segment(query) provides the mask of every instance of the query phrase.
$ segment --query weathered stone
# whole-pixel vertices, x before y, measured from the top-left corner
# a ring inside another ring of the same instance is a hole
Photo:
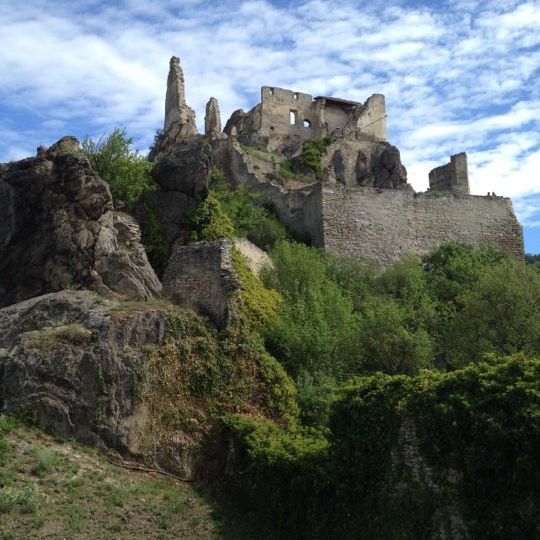
[[[118,242],[118,232],[115,227],[111,195],[107,184],[95,175],[87,159],[80,151],[76,138],[66,137],[51,147],[45,154],[4,165],[0,168],[1,204],[13,209],[5,214],[10,218],[2,223],[3,255],[0,260],[0,307],[38,295],[71,287],[89,288],[107,294],[118,293],[131,295],[135,298],[148,298],[160,292],[159,282],[148,263],[141,258],[142,246],[133,244],[129,250]]]
[[[180,305],[192,309],[201,315],[207,317],[219,328],[223,328],[227,325],[229,318],[229,302],[232,295],[239,287],[239,282],[234,272],[231,259],[232,249],[232,244],[228,239],[210,242],[198,242],[178,247],[173,254],[165,271],[163,278],[164,292]]]
[[[463,152],[459,154],[451,156],[451,161],[447,164],[436,168],[430,171],[429,176],[429,184],[431,190],[451,191],[464,194],[470,194],[468,177],[467,154]]]
[[[458,241],[476,246],[489,245],[519,257],[523,257],[523,238],[521,228],[513,212],[510,199],[501,197],[486,197],[439,192],[420,194],[407,190],[393,190],[342,186],[336,183],[332,186],[320,186],[319,208],[322,218],[319,246],[335,253],[374,262],[386,267],[406,255],[423,255],[450,241]]]
[[[0,347],[8,352],[0,359],[0,410],[5,413],[33,412],[40,426],[66,436],[73,436],[88,442],[102,442],[122,452],[130,451],[136,453],[142,426],[135,426],[138,413],[134,383],[144,357],[144,346],[149,345],[160,345],[165,337],[166,316],[161,310],[145,308],[115,315],[113,310],[115,304],[89,291],[63,291],[34,298],[0,310]]]
[[[71,136],[66,136],[61,139],[54,144],[46,151],[48,156],[53,157],[58,155],[67,154],[75,154],[81,152],[79,141],[75,137]],[[38,149],[38,154],[45,152],[44,147],[41,147],[42,150]]]
[[[0,180],[0,216],[2,216],[0,220],[0,255],[2,254],[4,249],[10,242],[15,232],[15,212],[14,191],[12,187],[4,181]]]
[[[263,268],[273,268],[273,262],[269,255],[263,250],[245,238],[239,238],[241,239],[236,239],[234,244],[236,249],[244,256],[251,271],[256,274],[259,274]]]
[[[150,299],[161,292],[161,284],[149,262],[141,241],[141,232],[138,224],[130,215],[120,212],[115,212],[113,218],[113,224],[116,234],[108,234],[111,229],[107,228],[98,236],[95,249],[96,257],[95,269],[107,287],[116,292],[134,299]]]
[[[219,106],[217,99],[211,96],[206,106],[205,125],[205,135],[212,139],[218,138],[222,135],[221,128],[221,120]]]
[[[362,149],[358,153],[356,163],[356,183],[361,186],[366,187],[373,187],[383,189],[399,189],[407,187],[407,173],[405,168],[401,163],[399,150],[395,147],[387,143],[382,142],[371,145],[372,153],[368,156]]]
[[[179,58],[173,56],[170,61],[170,66],[167,83],[164,130],[166,134],[176,123],[184,127],[183,134],[188,137],[197,135],[197,131],[194,110],[187,106],[185,98],[184,77]]]
[[[234,125],[236,127],[239,141],[245,144],[261,146],[271,151],[282,151],[285,147],[305,141],[337,136],[361,134],[376,140],[386,140],[386,117],[384,96],[377,94],[370,97],[364,104],[339,98],[320,96],[314,98],[309,94],[273,87],[262,86],[261,91],[261,102],[246,113],[242,111],[235,111],[226,125],[225,133],[230,134]]]
[[[211,147],[200,139],[185,142],[178,144],[165,156],[157,162],[151,172],[153,178],[164,191],[177,191],[193,197],[204,197],[207,192],[211,169]]]
[[[224,129],[224,133],[230,136],[235,135],[233,136],[238,136],[238,131],[242,129],[243,118],[247,115],[242,109],[238,109],[233,112],[231,116],[226,123]],[[232,132],[234,128],[234,133]]]

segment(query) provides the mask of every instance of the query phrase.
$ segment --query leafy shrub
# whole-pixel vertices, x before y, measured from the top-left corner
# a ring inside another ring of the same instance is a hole
[[[532,268],[518,261],[504,260],[497,264],[486,269],[473,288],[462,293],[459,297],[460,308],[456,315],[448,322],[448,342],[452,344],[446,353],[449,364],[453,367],[463,366],[472,361],[478,361],[487,353],[505,355],[523,351],[531,354],[540,353],[540,275]]]
[[[209,241],[226,238],[232,239],[235,235],[235,231],[233,223],[224,211],[219,201],[211,191],[205,200],[198,205],[192,219],[192,239],[200,241],[203,240]]]
[[[359,314],[358,346],[364,359],[363,364],[364,369],[368,371],[382,371],[386,373],[397,374],[401,373],[414,374],[420,369],[430,367],[432,358],[431,341],[429,336],[424,328],[410,329],[406,312],[394,299],[374,296],[364,304]]]
[[[354,340],[358,329],[358,318],[353,312],[352,302],[343,294],[338,285],[327,276],[327,269],[322,255],[315,249],[292,242],[279,242],[272,252],[275,269],[266,271],[265,283],[280,292],[284,298],[277,321],[269,327],[266,335],[269,347],[284,364],[288,371],[295,377],[302,371],[324,374],[342,380],[359,369]]]
[[[237,317],[237,322],[241,322],[246,324],[253,330],[259,333],[263,331],[268,325],[275,323],[279,307],[282,301],[281,296],[274,290],[267,289],[257,275],[250,270],[244,256],[237,249],[233,249],[232,258],[232,263],[236,274],[240,280],[241,286]]]
[[[272,213],[269,209],[257,204],[258,197],[242,185],[234,189],[219,169],[214,167],[211,178],[211,194],[219,201],[224,212],[232,222],[237,237],[245,237],[262,249],[270,249],[277,241],[287,237],[287,230]]]
[[[302,166],[313,171],[317,179],[322,179],[322,159],[327,147],[332,141],[328,138],[323,138],[323,139],[307,141],[303,143],[303,150],[300,158],[300,162]]]
[[[117,206],[125,205],[131,207],[143,192],[155,189],[156,185],[151,179],[149,174],[152,164],[137,151],[133,149],[133,139],[127,136],[125,129],[115,128],[112,132],[96,140],[86,137],[82,143],[82,149],[88,158],[96,174],[109,184],[114,201]]]
[[[471,538],[534,538],[537,530],[540,428],[540,360],[518,355],[471,365],[451,373],[425,372],[415,377],[378,374],[353,380],[339,392],[332,405],[327,438],[312,432],[285,431],[270,423],[236,416],[224,422],[235,443],[237,461],[234,465],[241,471],[232,487],[238,500],[280,538],[313,539],[429,539],[445,528],[444,513],[447,502],[461,510]],[[450,486],[449,476],[454,479],[449,490],[438,490],[434,484]],[[415,433],[405,442],[403,426]]]

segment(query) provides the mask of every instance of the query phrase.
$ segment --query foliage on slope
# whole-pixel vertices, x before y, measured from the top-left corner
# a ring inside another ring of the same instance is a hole
[[[327,437],[291,434],[271,425],[236,416],[226,424],[240,450],[238,466],[244,473],[233,487],[242,492],[244,508],[254,510],[273,529],[276,538],[395,539],[441,538],[453,530],[452,511],[465,519],[460,526],[473,538],[533,538],[538,529],[536,510],[539,504],[540,386],[540,360],[516,355],[474,364],[451,373],[428,371],[415,377],[378,374],[354,380],[343,389],[333,405]],[[416,445],[404,439],[403,428],[412,425]]]
[[[257,204],[257,196],[253,194],[243,186],[233,188],[219,169],[214,168],[212,172],[209,196],[200,203],[196,210],[192,221],[193,233],[193,238],[199,240],[211,240],[222,238],[245,237],[263,250],[273,246],[277,241],[287,237],[287,231],[270,210]]]

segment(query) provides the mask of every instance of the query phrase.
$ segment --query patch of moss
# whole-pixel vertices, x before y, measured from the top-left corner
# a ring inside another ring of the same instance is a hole
[[[243,319],[255,332],[260,332],[269,325],[276,321],[282,300],[281,296],[277,291],[266,288],[258,276],[250,270],[245,258],[239,250],[233,247],[232,256],[232,262],[235,272],[239,278],[241,283],[241,291],[239,301],[237,307],[238,310],[237,317]]]
[[[46,349],[52,349],[61,346],[78,346],[90,343],[93,338],[93,333],[88,329],[77,323],[70,324],[57,326],[58,327],[47,328],[29,333],[28,337],[29,343],[33,348]]]

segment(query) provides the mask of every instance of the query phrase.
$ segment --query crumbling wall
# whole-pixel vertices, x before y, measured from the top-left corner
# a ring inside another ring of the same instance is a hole
[[[275,143],[272,147],[277,147],[276,144],[283,144],[319,138],[321,136],[320,129],[320,117],[317,109],[313,107],[312,95],[279,88],[263,86],[261,90],[261,115],[260,134]]]
[[[359,187],[351,188],[337,184],[321,188],[322,229],[320,246],[332,252],[378,263],[384,267],[407,255],[422,255],[435,249],[443,243],[451,241],[459,241],[477,246],[487,244],[520,257],[524,256],[522,230],[514,214],[510,198],[476,196],[439,193],[424,193],[416,194],[407,190],[387,190]]]
[[[232,244],[228,239],[209,242],[198,242],[178,247],[172,256],[165,271],[163,279],[164,292],[169,295],[175,302],[200,314],[207,317],[219,328],[224,328],[227,324],[229,317],[229,301],[231,296],[240,285],[232,266]]]
[[[356,127],[360,129],[364,134],[368,135],[380,140],[387,140],[387,133],[386,110],[384,94],[373,94],[365,103],[359,112],[356,121]]]
[[[470,194],[468,175],[467,154],[463,152],[452,156],[449,163],[431,170],[429,174],[429,184],[431,190],[450,191],[466,194]]]

